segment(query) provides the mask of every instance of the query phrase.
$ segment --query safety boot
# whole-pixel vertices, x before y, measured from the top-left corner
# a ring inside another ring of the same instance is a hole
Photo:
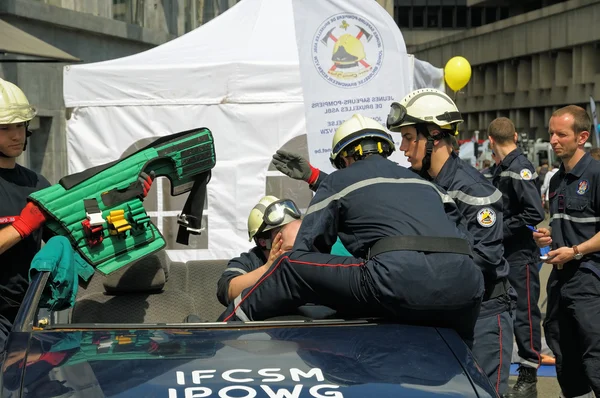
[[[537,369],[532,367],[520,366],[518,369],[519,375],[517,381],[513,387],[507,393],[503,395],[503,398],[537,398]]]

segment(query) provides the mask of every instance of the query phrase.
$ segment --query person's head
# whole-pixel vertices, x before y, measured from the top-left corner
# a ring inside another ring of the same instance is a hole
[[[27,129],[30,120],[34,118],[37,112],[30,104],[22,90],[11,82],[0,79],[0,158],[16,159],[25,150],[29,133]]]
[[[380,155],[386,158],[394,152],[395,146],[391,136],[382,125],[373,119],[355,113],[351,118],[347,120],[338,127],[333,138],[330,159],[333,166],[337,169],[342,169],[357,161],[365,158],[374,154]]]
[[[294,220],[281,228],[281,235],[283,243],[281,248],[283,251],[287,251],[291,250],[294,244],[299,230],[301,225],[301,220]]]
[[[489,168],[491,165],[491,161],[489,159],[485,159],[483,162],[483,168]]]
[[[550,142],[554,151],[558,157],[564,160],[573,157],[578,149],[583,150],[584,146],[590,135],[591,125],[591,120],[585,109],[575,105],[569,105],[555,111],[550,118],[549,125]]]
[[[549,166],[549,162],[548,159],[542,159],[540,163],[540,166]]]
[[[420,89],[410,93],[398,103],[393,103],[387,120],[387,126],[390,131],[401,133],[402,139],[400,148],[408,159],[413,169],[424,173],[428,171],[432,163],[432,158],[439,157],[447,158],[453,149],[452,138],[456,136],[459,124],[463,122],[460,112],[450,97],[441,91],[433,89]]]
[[[599,160],[600,160],[600,148],[596,147],[594,148],[592,148],[589,153],[594,159]]]
[[[270,250],[272,242],[274,238],[283,226],[301,218],[301,214],[295,203],[289,199],[279,199],[274,196],[264,196],[251,211],[248,220],[248,232],[250,241],[254,239],[256,245],[266,250]]]
[[[499,147],[511,148],[516,148],[517,134],[514,124],[509,118],[504,117],[500,117],[493,120],[488,127],[488,136],[490,143],[490,148],[496,153]]]

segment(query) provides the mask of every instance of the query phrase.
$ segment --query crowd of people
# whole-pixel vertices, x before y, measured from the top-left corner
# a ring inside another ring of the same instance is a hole
[[[217,298],[226,308],[218,321],[251,321],[298,315],[314,319],[374,317],[411,324],[452,328],[467,344],[498,393],[504,397],[536,397],[537,369],[540,365],[542,321],[539,306],[539,247],[552,246],[547,262],[554,267],[548,283],[548,309],[544,324],[546,339],[555,356],[559,383],[564,397],[600,396],[600,240],[598,229],[600,213],[600,163],[582,149],[590,136],[591,122],[585,110],[573,104],[557,110],[550,116],[549,138],[558,160],[540,182],[540,174],[517,145],[518,134],[512,121],[501,116],[490,123],[487,130],[495,164],[480,172],[456,155],[456,136],[463,117],[451,98],[438,90],[421,88],[392,104],[385,126],[358,113],[340,125],[334,134],[330,159],[336,171],[328,175],[297,154],[279,150],[273,157],[274,167],[291,178],[307,182],[315,194],[304,215],[291,199],[264,196],[251,211],[248,220],[248,236],[256,247],[229,262],[217,285]],[[41,176],[15,162],[26,147],[29,123],[36,113],[19,87],[0,79],[0,263],[3,267],[0,279],[0,342],[3,346],[26,290],[29,263],[42,242],[45,217],[42,211],[26,200],[29,194],[50,184]],[[507,387],[514,339],[520,359],[518,381],[512,388]],[[404,152],[411,168],[402,167],[387,158],[396,150]],[[536,228],[545,219],[544,206],[550,211],[550,228]],[[401,135],[401,146],[396,148],[394,134]]]

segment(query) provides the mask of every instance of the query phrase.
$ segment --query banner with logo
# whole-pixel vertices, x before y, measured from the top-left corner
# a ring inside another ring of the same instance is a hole
[[[301,79],[304,96],[307,130],[307,138],[310,162],[316,167],[328,172],[333,171],[329,158],[334,133],[339,125],[356,113],[373,118],[385,126],[387,116],[392,102],[399,101],[410,91],[413,73],[412,67],[401,32],[389,14],[376,1],[354,0],[330,0],[324,1],[292,0]],[[399,150],[390,158],[403,165],[409,164]],[[398,149],[400,141],[400,134],[393,134]]]

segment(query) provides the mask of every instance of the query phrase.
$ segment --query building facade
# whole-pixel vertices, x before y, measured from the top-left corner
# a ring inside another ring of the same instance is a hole
[[[471,81],[460,93],[453,93],[466,120],[461,130],[461,139],[470,138],[475,131],[485,131],[490,121],[499,116],[511,117],[520,133],[526,133],[530,139],[547,138],[547,125],[550,114],[559,107],[572,103],[589,108],[589,97],[600,98],[600,31],[600,0],[377,0],[394,18],[403,33],[409,53],[442,68],[452,56],[462,55],[470,61],[473,69]],[[86,62],[97,62],[131,55],[164,43],[202,25],[235,4],[238,0],[3,0],[0,4],[0,19]],[[62,71],[65,63],[0,62],[0,76],[19,85],[39,110],[39,116],[30,123],[34,134],[21,162],[44,175],[54,183],[67,173],[66,142],[66,112],[62,95]]]
[[[542,1],[486,1],[468,0],[467,4],[471,10],[482,7],[486,9],[491,2],[496,7],[510,7],[509,16],[496,21],[430,41],[409,46],[408,50],[420,59],[441,67],[453,56],[462,55],[472,64],[472,77],[467,87],[456,94],[457,104],[465,117],[465,123],[461,129],[461,138],[470,138],[476,130],[485,132],[489,123],[496,117],[505,116],[512,120],[520,133],[526,133],[529,139],[548,139],[547,128],[551,113],[558,108],[568,104],[577,104],[590,111],[590,95],[597,100],[600,96],[600,6],[599,0]]]
[[[115,59],[144,51],[173,39],[207,22],[235,4],[236,0],[9,0],[0,0],[0,19],[45,42],[78,58],[87,63]],[[27,150],[18,162],[43,174],[52,184],[68,173],[66,150],[66,122],[68,113],[64,106],[63,93],[63,68],[67,63],[29,62],[7,62],[0,57],[0,77],[19,85],[38,110],[38,116],[31,122],[30,127],[34,134],[30,139]]]

